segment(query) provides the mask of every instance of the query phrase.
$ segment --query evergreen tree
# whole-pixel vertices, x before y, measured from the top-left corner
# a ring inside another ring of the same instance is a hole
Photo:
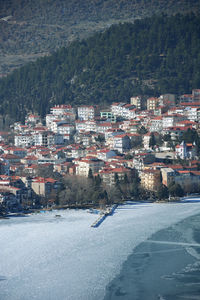
[[[156,144],[156,142],[155,137],[153,133],[152,132],[150,138],[149,143],[149,147],[153,148]]]
[[[156,195],[158,198],[158,199],[162,200],[160,199],[167,199],[169,197],[169,193],[168,189],[165,185],[161,184],[158,186],[158,189]]]
[[[178,184],[173,182],[171,183],[170,183],[168,187],[169,193],[170,196],[175,197],[182,197],[184,195],[184,191],[180,184]]]
[[[93,173],[90,167],[88,174],[88,178],[91,179],[93,179]]]

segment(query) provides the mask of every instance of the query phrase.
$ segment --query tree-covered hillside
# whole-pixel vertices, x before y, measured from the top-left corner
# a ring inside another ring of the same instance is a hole
[[[200,13],[200,9],[199,0],[183,0],[179,1],[175,0],[0,0],[0,76],[10,73],[14,69],[25,64],[27,62],[36,60],[39,57],[46,55],[59,48],[68,45],[68,43],[78,38],[86,38],[95,32],[104,30],[112,24],[127,21],[132,23],[136,19],[163,13],[170,15],[177,13],[186,13],[191,12]]]
[[[132,95],[143,94],[156,95],[160,93],[190,93],[191,89],[200,87],[200,15],[189,14],[184,16],[180,15],[169,17],[164,15],[138,20],[133,24],[126,23],[112,26],[104,33],[99,33],[88,39],[71,43],[69,47],[60,49],[51,56],[40,58],[37,62],[29,64],[15,71],[7,77],[0,80],[0,97],[1,103],[0,114],[9,114],[16,119],[21,119],[27,111],[36,111],[44,115],[53,104],[58,103],[82,104],[89,103],[110,103],[114,101],[128,101]]]

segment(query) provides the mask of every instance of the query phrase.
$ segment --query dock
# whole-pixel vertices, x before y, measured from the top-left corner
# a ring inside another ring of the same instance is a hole
[[[102,213],[99,217],[91,226],[91,227],[95,228],[99,227],[102,223],[107,217],[108,216],[114,215],[113,214],[114,212],[118,205],[119,204],[116,204],[114,205],[110,208],[106,209],[105,212]]]

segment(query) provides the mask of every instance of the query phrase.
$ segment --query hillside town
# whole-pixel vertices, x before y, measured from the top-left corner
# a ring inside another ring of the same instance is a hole
[[[199,139],[200,103],[200,89],[194,89],[191,94],[185,94],[178,97],[173,94],[165,94],[158,97],[147,97],[139,96],[131,97],[129,101],[113,103],[105,108],[95,105],[80,105],[76,107],[64,104],[54,105],[43,121],[38,114],[31,113],[27,115],[24,124],[17,122],[12,125],[9,132],[0,132],[0,205],[9,211],[16,211],[22,209],[52,206],[56,204],[58,195],[62,185],[62,181],[66,176],[70,177],[85,178],[98,176],[105,187],[113,187],[118,182],[128,180],[137,172],[140,187],[151,194],[157,192],[160,187],[168,187],[173,185],[182,189],[182,195],[200,192],[200,164],[198,163],[200,146]]]

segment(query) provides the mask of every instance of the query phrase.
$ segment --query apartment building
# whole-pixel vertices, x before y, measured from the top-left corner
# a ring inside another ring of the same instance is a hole
[[[140,173],[141,185],[144,188],[151,191],[156,191],[160,183],[160,170],[150,169],[146,169],[148,170],[144,170]]]
[[[78,114],[78,119],[83,120],[90,120],[94,119],[95,115],[95,107],[93,106],[81,105],[83,106],[79,106],[77,110]]]

